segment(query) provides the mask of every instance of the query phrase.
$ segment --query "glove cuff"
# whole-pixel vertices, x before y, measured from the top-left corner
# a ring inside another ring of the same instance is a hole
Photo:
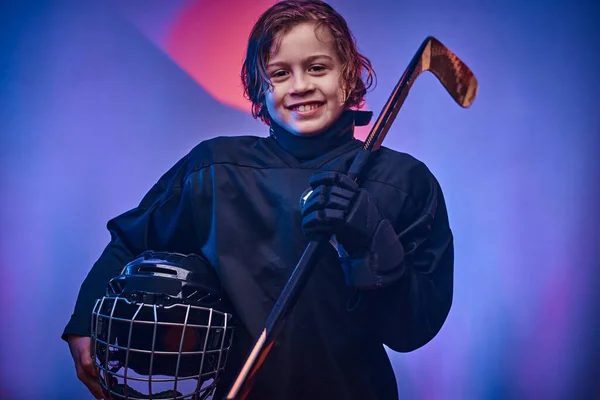
[[[404,255],[404,249],[391,225],[388,220],[382,220],[377,227],[370,247],[367,252],[359,256],[355,254],[350,254],[344,255],[344,248],[338,249],[340,256],[340,261],[345,274],[347,286],[365,290],[379,288],[388,286],[395,282],[403,276],[405,270]]]
[[[371,198],[365,190],[361,188],[358,191],[350,207],[350,211],[346,217],[346,222],[342,231],[337,234],[339,241],[345,248],[347,252],[353,255],[363,253],[371,247],[376,230],[382,221],[382,217],[375,202]]]

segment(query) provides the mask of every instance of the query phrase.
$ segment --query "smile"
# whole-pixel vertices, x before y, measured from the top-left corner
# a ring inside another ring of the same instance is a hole
[[[289,107],[290,110],[296,112],[309,112],[317,109],[323,106],[324,103],[318,102],[314,102],[312,103],[302,104]]]

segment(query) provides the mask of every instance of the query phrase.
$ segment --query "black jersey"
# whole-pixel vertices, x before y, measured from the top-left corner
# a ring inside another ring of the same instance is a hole
[[[267,137],[219,137],[202,142],[168,171],[148,192],[137,207],[109,221],[110,242],[83,282],[73,315],[63,334],[89,335],[91,312],[96,299],[103,296],[108,281],[119,274],[124,265],[146,250],[202,254],[216,270],[239,323],[217,397],[222,398],[242,364],[284,285],[308,243],[301,230],[300,198],[311,176],[322,171],[347,171],[362,142],[353,138],[353,115],[346,112],[339,122],[326,133],[315,138],[296,137],[279,129]],[[388,287],[356,293],[347,286],[337,252],[331,247],[326,249],[291,314],[279,339],[259,372],[250,399],[393,399],[397,397],[396,381],[384,345],[402,353],[415,350],[432,339],[443,325],[451,305],[453,289],[453,241],[442,192],[436,179],[423,163],[409,155],[383,147],[372,156],[361,183],[375,201],[383,216],[391,222],[405,251],[403,276]]]

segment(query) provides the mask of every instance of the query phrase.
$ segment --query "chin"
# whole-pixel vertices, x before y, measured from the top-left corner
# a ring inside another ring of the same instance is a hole
[[[332,125],[332,122],[324,123],[320,121],[308,121],[305,123],[301,123],[294,126],[292,131],[295,135],[300,136],[314,136],[324,132]]]

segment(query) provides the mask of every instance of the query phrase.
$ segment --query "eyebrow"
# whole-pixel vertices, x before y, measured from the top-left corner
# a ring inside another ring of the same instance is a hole
[[[333,61],[333,57],[323,54],[316,54],[318,55],[314,55],[310,56],[303,60],[303,63],[310,63],[316,61],[314,60],[322,59],[326,59],[329,61]],[[270,63],[267,65],[267,69],[269,69],[277,67],[287,66],[289,64],[288,63],[281,61],[277,61],[279,62]]]

